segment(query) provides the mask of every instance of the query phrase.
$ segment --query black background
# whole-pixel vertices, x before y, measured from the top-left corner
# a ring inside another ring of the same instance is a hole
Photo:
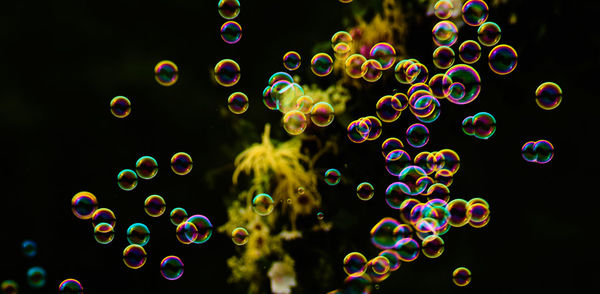
[[[1,256],[0,280],[15,279],[24,293],[53,293],[64,278],[80,279],[87,293],[143,293],[214,292],[245,293],[244,285],[228,285],[226,259],[237,251],[227,235],[215,233],[209,242],[195,247],[178,244],[166,215],[153,220],[143,212],[142,202],[151,193],[165,196],[168,211],[181,205],[191,214],[205,214],[216,227],[227,222],[226,201],[245,187],[231,188],[233,157],[258,138],[266,122],[273,124],[272,136],[284,141],[287,137],[280,126],[280,115],[263,107],[259,96],[271,74],[282,69],[281,56],[290,49],[300,52],[304,63],[298,73],[305,82],[317,81],[306,65],[316,43],[328,40],[334,32],[344,29],[342,18],[351,16],[351,8],[336,1],[243,1],[238,21],[244,29],[241,42],[227,46],[217,33],[224,20],[217,14],[216,1],[99,1],[6,2],[0,11],[0,128],[2,136]],[[472,103],[461,107],[442,101],[442,117],[430,126],[431,138],[424,150],[454,149],[461,157],[461,167],[450,188],[453,198],[484,197],[490,204],[493,216],[489,225],[481,229],[466,227],[451,230],[445,237],[447,251],[434,261],[422,257],[393,273],[376,291],[387,294],[417,289],[421,292],[507,292],[524,287],[534,289],[555,287],[598,288],[597,221],[598,196],[592,172],[597,160],[596,137],[598,42],[591,19],[594,8],[575,1],[510,1],[491,11],[490,19],[503,27],[502,43],[512,45],[520,55],[516,71],[504,77],[490,72],[485,56],[476,66],[484,83],[480,97]],[[398,214],[386,206],[381,193],[393,179],[386,175],[378,149],[383,138],[400,136],[414,119],[405,113],[396,123],[384,127],[382,138],[372,144],[354,145],[344,138],[343,116],[325,130],[308,130],[323,137],[339,135],[340,154],[330,154],[318,163],[318,171],[337,166],[345,178],[337,187],[319,186],[324,199],[322,210],[335,227],[329,234],[306,233],[306,237],[285,246],[296,262],[297,293],[324,293],[343,285],[341,262],[346,253],[357,250],[372,258],[378,252],[369,242],[368,230],[381,218]],[[72,195],[83,190],[95,193],[101,206],[112,209],[117,214],[116,239],[106,247],[95,242],[90,223],[74,218],[69,205]],[[127,244],[123,233],[132,222],[145,222],[152,232],[146,265],[137,271],[125,267],[119,255]],[[116,175],[122,169],[133,168],[138,157],[151,155],[159,162],[159,173],[152,181],[140,181],[136,189],[127,193],[116,186]],[[432,18],[411,17],[406,47],[410,56],[430,63]],[[381,95],[406,88],[391,79],[352,96],[345,119],[374,114],[374,104]],[[459,128],[463,117],[485,110],[496,117],[498,128],[491,140],[480,140],[464,135]],[[544,166],[526,162],[520,157],[520,148],[526,140],[549,139],[556,147],[554,160]],[[239,61],[243,79],[233,88],[220,87],[211,80],[211,69],[224,57]],[[553,111],[543,111],[533,102],[533,91],[544,81],[558,82],[565,94],[561,105]],[[162,87],[154,81],[152,70],[157,61],[169,58],[179,66],[180,78],[173,87]],[[179,255],[185,263],[185,273],[178,281],[167,281],[159,275],[158,264],[167,255]],[[193,172],[181,178],[167,168],[171,155],[181,150],[190,153],[194,160]],[[226,112],[226,96],[235,91],[245,91],[251,99],[249,111],[237,117]],[[118,95],[129,97],[134,105],[130,117],[118,120],[109,113],[109,100]],[[25,271],[36,264],[48,271],[46,287],[33,291],[26,283]],[[453,268],[465,265],[473,271],[473,280],[467,288],[456,288],[449,279]],[[371,181],[379,193],[366,204],[353,196],[356,183]],[[19,247],[24,238],[38,242],[38,255],[32,259],[23,258]],[[458,41],[474,38],[476,30],[464,27]],[[253,123],[248,135],[235,128],[243,120]],[[336,80],[331,76],[317,80],[323,87]],[[307,227],[317,222],[315,216],[300,221]],[[519,17],[515,25],[507,23],[511,11]],[[329,274],[332,280],[320,283],[314,277]],[[412,156],[419,151],[407,147]]]

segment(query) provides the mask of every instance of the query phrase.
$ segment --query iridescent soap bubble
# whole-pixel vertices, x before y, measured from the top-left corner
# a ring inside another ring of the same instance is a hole
[[[390,262],[385,256],[379,255],[374,258],[368,262],[368,264],[373,272],[379,275],[387,274],[390,270]]]
[[[325,172],[324,177],[325,183],[331,186],[337,185],[341,180],[341,174],[337,169],[331,168],[333,169],[329,169]]]
[[[396,52],[394,48],[391,44],[385,42],[381,42],[374,45],[369,52],[370,58],[376,60],[381,66],[382,70],[386,70],[390,68],[394,65],[396,58]]]
[[[371,243],[376,247],[383,250],[386,249],[390,249],[394,248],[396,244],[399,240],[398,234],[394,233],[397,226],[401,225],[396,219],[389,217],[384,217],[377,223],[373,226],[370,232],[371,238]]]
[[[405,183],[399,182],[392,182],[387,188],[385,192],[385,200],[389,207],[393,209],[399,209],[404,200],[409,196],[408,191],[409,193],[409,187]]]
[[[183,274],[184,270],[184,265],[182,261],[179,257],[170,255],[166,257],[161,261],[160,266],[160,272],[163,277],[168,280],[176,280],[180,278]]]
[[[453,49],[447,46],[439,46],[434,50],[433,55],[433,62],[436,67],[440,69],[446,69],[450,67],[454,63],[455,59],[455,54]]]
[[[453,180],[453,173],[448,170],[444,169],[440,169],[435,173],[434,177],[435,183],[441,183],[448,187],[452,184]]]
[[[241,227],[237,227],[232,231],[231,236],[233,243],[239,246],[244,245],[248,242],[249,238],[249,233],[245,228]]]
[[[440,0],[435,3],[434,8],[434,13],[439,19],[444,20],[449,18],[453,15],[452,14],[454,7],[453,2],[450,0]]]
[[[471,205],[468,205],[467,210],[467,215],[470,220],[470,221],[479,222],[483,221],[488,218],[490,214],[490,210],[488,206],[483,203],[475,203]]]
[[[314,101],[312,97],[304,95],[305,96],[301,96],[296,99],[296,109],[300,111],[305,114],[309,114],[314,104]]]
[[[465,286],[469,284],[471,280],[471,271],[468,269],[464,267],[459,267],[454,270],[452,274],[452,280],[456,286]]]
[[[433,27],[432,31],[433,39],[434,43],[438,46],[451,46],[457,41],[458,37],[458,29],[454,23],[450,21],[444,20],[439,22]]]
[[[441,168],[449,170],[452,174],[456,173],[460,167],[460,158],[458,154],[453,150],[449,149],[443,149],[439,151],[438,150],[438,154],[443,156],[444,165]]]
[[[401,261],[408,262],[414,261],[418,258],[420,250],[419,249],[419,244],[412,238],[401,238],[394,247],[399,254]]]
[[[318,212],[317,215],[317,219],[321,221],[324,220],[324,213],[322,212]]]
[[[188,218],[186,222],[192,223],[197,228],[198,234],[197,239],[193,242],[196,244],[200,244],[204,243],[209,240],[212,235],[213,229],[213,225],[207,217],[203,215],[193,215]]]
[[[442,238],[440,236],[436,235],[431,235],[423,239],[422,243],[421,248],[423,255],[424,255],[429,258],[436,258],[440,256],[443,252],[445,247],[444,246],[444,242]]]
[[[427,81],[428,79],[428,72],[429,72],[427,68],[424,64],[416,62],[415,62],[408,67],[406,71],[407,71],[407,75],[411,77],[414,77],[410,83],[423,83]]]
[[[344,53],[346,52],[341,52],[335,51],[336,47],[340,48],[338,45],[342,43],[348,45],[346,50],[350,50],[352,45],[353,39],[351,34],[345,31],[338,31],[332,35],[331,42],[332,50],[333,48],[336,53]]]
[[[114,230],[113,226],[108,223],[100,223],[94,227],[94,239],[99,243],[104,245],[110,243],[114,238]]]
[[[254,211],[255,212],[260,215],[263,216],[269,215],[272,212],[274,208],[274,202],[271,196],[265,193],[262,193],[255,196],[252,201],[252,207]]]
[[[562,100],[562,90],[558,84],[551,82],[545,82],[538,87],[535,92],[535,100],[537,105],[541,108],[545,110],[551,110],[559,106]]]
[[[440,99],[446,98],[450,93],[450,87],[453,83],[452,79],[444,73],[439,73],[430,78],[429,82],[429,86],[431,90],[431,93],[435,98]]]
[[[163,197],[159,195],[150,195],[145,199],[144,204],[144,209],[147,214],[152,217],[158,217],[162,215],[165,211],[166,209],[166,205],[165,201]]]
[[[343,261],[343,268],[347,275],[359,275],[363,274],[366,270],[367,265],[367,261],[366,257],[362,254],[358,252],[351,252],[346,255]]]
[[[29,268],[27,272],[27,281],[30,286],[35,289],[40,288],[44,286],[46,282],[46,272],[43,268],[38,266],[34,266],[34,267]]]
[[[90,219],[97,208],[98,207],[98,203],[97,199],[95,195],[89,192],[81,191],[76,194],[72,197],[71,204],[72,211],[75,216],[80,219]]]
[[[234,21],[226,21],[221,27],[220,31],[221,37],[226,43],[230,44],[234,44],[238,42],[241,38],[242,36],[242,28],[240,24]]]
[[[369,120],[366,120],[361,118],[351,122],[347,128],[347,135],[350,140],[354,143],[361,143],[367,140],[370,130]]]
[[[123,118],[128,116],[131,112],[131,103],[129,99],[123,96],[116,96],[111,100],[110,104],[110,108],[111,112],[115,117],[119,118]]]
[[[18,294],[19,287],[17,282],[13,280],[4,280],[0,285],[0,292],[1,290],[3,294]]]
[[[170,213],[170,219],[171,223],[177,226],[178,225],[187,220],[188,216],[187,212],[184,208],[178,207],[176,208],[174,208]]]
[[[174,84],[178,80],[179,72],[178,67],[172,61],[166,60],[158,62],[154,69],[155,79],[160,85],[165,86],[170,86]]]
[[[389,269],[390,271],[394,271],[398,269],[401,265],[400,258],[399,260],[399,255],[395,250],[391,249],[387,249],[382,251],[379,253],[379,256],[384,256],[389,262]]]
[[[147,255],[145,249],[139,245],[133,244],[128,246],[124,249],[122,254],[124,263],[128,268],[135,269],[139,269],[145,264],[147,259]]]
[[[459,47],[459,57],[464,63],[471,64],[477,62],[481,56],[481,46],[476,42],[472,40],[465,40]]]
[[[155,177],[158,171],[158,166],[157,162],[153,157],[149,156],[142,156],[137,160],[136,165],[136,172],[139,178],[144,179],[151,179]]]
[[[191,170],[193,166],[193,162],[191,156],[188,154],[184,152],[179,152],[174,154],[171,158],[170,162],[172,171],[176,174],[179,175],[184,175],[188,174]]]
[[[384,95],[386,96],[381,97],[376,104],[376,113],[380,120],[387,123],[393,122],[400,117],[402,105],[398,98],[394,96],[388,95]]]
[[[536,162],[542,164],[548,163],[553,157],[554,153],[554,147],[549,141],[545,140],[539,140],[534,143],[533,150],[533,152],[536,156]]]
[[[125,169],[121,171],[120,171],[117,176],[117,183],[118,185],[122,190],[129,191],[133,190],[137,185],[138,181],[138,178],[136,172],[130,169]]]
[[[383,141],[381,147],[383,156],[385,157],[391,152],[398,149],[404,149],[404,145],[399,138],[391,137]]]
[[[364,118],[369,126],[369,131],[367,135],[367,140],[375,140],[381,135],[382,131],[382,124],[381,120],[374,116],[366,116]]]
[[[383,72],[383,68],[381,64],[377,60],[373,59],[368,59],[368,60],[364,62],[361,66],[361,71],[365,73],[363,75],[362,77],[365,81],[370,82],[375,82],[379,80],[382,76]]]
[[[480,112],[473,116],[472,122],[473,126],[473,135],[480,139],[488,139],[495,133],[496,127],[496,121],[493,115],[489,113],[485,112]]]
[[[145,224],[139,223],[135,223],[131,225],[130,225],[126,232],[128,242],[133,245],[138,245],[142,246],[146,245],[149,241],[150,237],[150,232],[148,228]]]
[[[225,19],[233,19],[237,17],[239,15],[240,11],[240,2],[237,0],[220,0],[218,3],[218,11],[221,16]]]
[[[385,159],[385,167],[389,174],[393,176],[398,176],[404,168],[410,165],[411,161],[410,155],[405,151],[400,149],[396,149],[388,153]]]
[[[374,189],[373,185],[367,182],[362,182],[357,186],[356,191],[357,195],[360,200],[367,201],[371,199],[374,195]]]
[[[299,68],[301,64],[301,57],[298,52],[292,51],[288,51],[290,52],[285,53],[283,57],[283,63],[284,67],[288,70],[293,71]]]
[[[345,63],[345,72],[352,78],[357,79],[363,77],[366,71],[366,68],[364,72],[362,65],[368,60],[363,55],[359,54],[353,54],[346,58]]]
[[[467,213],[468,207],[468,203],[464,199],[460,199],[456,198],[458,199],[454,199],[448,203],[446,208],[449,213],[448,224],[454,227],[461,227],[465,225],[469,222],[469,216]]]
[[[410,126],[409,127],[406,132],[406,140],[409,145],[415,148],[420,148],[426,145],[429,140],[429,130],[425,125],[417,123]]]
[[[61,294],[82,294],[83,292],[83,287],[79,281],[75,279],[70,278],[64,280],[59,284],[58,291]]]
[[[465,2],[462,8],[462,16],[465,23],[470,26],[478,26],[485,22],[488,18],[489,10],[488,6],[485,1],[477,0],[470,0]]]
[[[37,253],[37,243],[31,240],[24,240],[21,245],[22,253],[23,251],[24,256],[30,258],[34,257]]]
[[[233,86],[239,82],[241,74],[240,67],[236,61],[229,59],[223,59],[215,65],[214,72],[215,79],[217,83],[223,86],[228,87]]]
[[[240,114],[245,113],[249,106],[249,100],[247,96],[243,93],[241,92],[234,92],[229,96],[227,101],[228,103],[228,108],[232,113],[236,114]]]
[[[454,84],[460,84],[460,87],[464,88],[464,94],[459,97],[453,97],[451,94],[447,97],[450,102],[461,105],[469,103],[475,100],[478,96],[481,90],[481,79],[477,71],[472,67],[468,65],[464,64],[461,64],[453,66],[446,71],[446,75],[450,77]],[[453,87],[451,84],[451,92]]]
[[[508,45],[503,44],[495,47],[491,50],[488,56],[488,63],[491,70],[495,73],[501,75],[505,75],[511,73],[515,69],[517,65],[518,57],[516,50],[512,47]]]
[[[328,54],[324,53],[316,53],[311,60],[311,71],[316,75],[320,77],[322,77],[326,76],[330,74],[333,68],[333,59]]]
[[[112,226],[113,228],[116,224],[116,218],[114,213],[112,210],[105,208],[101,208],[96,210],[95,211],[92,215],[91,220],[94,227],[98,225],[100,223],[106,223]]]
[[[291,135],[298,135],[304,132],[308,124],[308,121],[305,114],[298,110],[294,110],[287,112],[284,116],[282,120],[283,127],[286,132]]]
[[[478,40],[481,45],[490,47],[496,45],[499,41],[501,37],[501,29],[496,23],[492,22],[485,22],[479,26],[477,33],[478,36]]]
[[[430,184],[427,180],[428,178],[425,171],[421,168],[417,166],[413,165],[409,165],[402,170],[398,176],[399,181],[405,183],[409,188],[408,194],[413,196],[421,193],[427,189],[428,184]]]
[[[310,116],[311,120],[316,126],[323,127],[327,126],[333,122],[334,116],[334,108],[327,102],[318,102],[313,105],[310,111]]]
[[[190,222],[184,221],[177,225],[176,232],[176,237],[179,242],[183,244],[190,244],[197,240],[198,236],[198,230],[194,224]]]
[[[450,197],[450,193],[449,189],[445,184],[441,183],[436,183],[428,187],[426,195],[428,200],[435,199],[439,199],[444,201],[448,201]]]
[[[273,86],[276,82],[281,81],[286,81],[289,83],[293,83],[294,81],[293,77],[289,74],[285,72],[277,72],[272,75],[271,76],[268,81],[269,86]]]
[[[413,82],[416,78],[418,74],[418,71],[417,73],[411,72],[407,72],[408,68],[416,62],[406,59],[402,60],[397,63],[394,69],[394,74],[397,81],[403,84],[409,84]]]

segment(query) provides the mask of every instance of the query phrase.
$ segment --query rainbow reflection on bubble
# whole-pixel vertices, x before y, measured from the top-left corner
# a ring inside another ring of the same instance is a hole
[[[491,50],[488,56],[488,63],[491,70],[495,73],[501,75],[505,75],[510,73],[516,69],[518,57],[516,50],[512,47],[508,45],[503,44],[495,47]]]
[[[147,180],[147,179],[151,179],[155,177],[158,171],[158,166],[157,162],[153,157],[149,156],[142,156],[137,160],[136,165],[136,172],[139,178]]]
[[[330,74],[333,68],[333,59],[328,54],[324,53],[316,53],[311,60],[311,71],[316,75],[320,77],[322,77],[326,76]]]
[[[544,82],[536,89],[535,94],[535,100],[537,105],[541,108],[545,110],[550,110],[554,109],[559,106],[562,100],[562,90],[558,84],[551,82]]]
[[[228,44],[233,44],[238,43],[242,36],[242,28],[240,24],[234,21],[227,21],[221,26],[220,31],[221,38]]]
[[[138,245],[142,246],[146,245],[149,241],[150,237],[150,232],[148,228],[145,224],[139,223],[135,223],[131,225],[130,225],[128,229],[127,230],[127,239],[130,244],[134,245]]]
[[[347,275],[362,275],[366,271],[367,261],[365,256],[359,252],[351,252],[346,255],[343,261],[343,268]]]
[[[71,202],[72,211],[75,216],[80,219],[90,219],[97,208],[98,207],[98,203],[97,199],[95,195],[89,192],[81,191],[76,194],[72,197]]]
[[[216,64],[214,69],[214,73],[215,81],[220,85],[225,87],[229,87],[233,86],[239,82],[241,75],[241,71],[240,67],[237,62],[231,59],[223,59]]]
[[[463,267],[459,267],[454,270],[452,274],[452,281],[453,281],[455,285],[463,287],[469,284],[471,280],[471,271],[467,268]]]
[[[167,60],[164,60],[157,63],[154,69],[155,79],[160,85],[165,86],[170,86],[176,83],[178,79],[179,75],[179,71],[177,65],[171,61]]]
[[[126,247],[123,251],[123,260],[125,264],[128,268],[134,269],[138,269],[145,265],[147,259],[147,255],[145,250],[141,245],[133,244]]]
[[[116,96],[111,100],[110,104],[110,108],[111,112],[115,117],[120,118],[124,118],[128,116],[131,112],[131,103],[129,99],[123,96]]]
[[[294,51],[290,51],[286,53],[285,53],[283,57],[283,63],[284,67],[288,70],[293,71],[299,68],[301,64],[301,58],[300,54]]]
[[[227,101],[228,105],[228,108],[232,113],[237,114],[241,114],[247,111],[247,110],[249,106],[249,100],[247,96],[243,93],[241,92],[234,92],[229,96]]]
[[[133,190],[137,185],[138,181],[138,178],[136,172],[130,169],[125,169],[121,171],[120,171],[117,176],[117,183],[118,185],[122,190],[129,191]]]
[[[184,270],[184,265],[182,261],[179,257],[175,256],[167,256],[161,261],[160,266],[160,272],[163,277],[168,280],[176,280],[180,278],[183,274]]]
[[[83,292],[83,287],[79,281],[75,279],[70,278],[64,280],[59,284],[58,288],[58,292],[62,294],[82,294]]]
[[[395,230],[400,224],[396,219],[389,217],[385,217],[373,226],[370,232],[371,238],[371,243],[376,247],[383,250],[387,249],[391,249],[395,247],[397,242],[399,241],[398,234],[395,234]]]
[[[489,12],[489,8],[485,1],[477,0],[469,0],[465,2],[462,8],[462,16],[465,23],[470,26],[479,26],[487,20]]]
[[[193,162],[191,156],[188,154],[184,152],[178,152],[173,155],[170,162],[172,171],[176,174],[179,175],[184,175],[188,174],[191,170],[193,166]]]
[[[454,23],[450,21],[444,20],[439,22],[433,27],[432,31],[433,39],[434,43],[438,46],[451,46],[457,41],[458,37],[458,29]]]
[[[240,2],[237,0],[220,0],[218,3],[218,12],[223,19],[228,19],[228,20],[236,18],[239,15],[240,11]]]

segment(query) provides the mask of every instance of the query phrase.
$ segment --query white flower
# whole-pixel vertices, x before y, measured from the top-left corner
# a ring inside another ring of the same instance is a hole
[[[291,287],[296,286],[295,273],[293,268],[289,265],[283,262],[274,262],[268,272],[268,275],[271,281],[271,287],[272,293],[277,294],[287,294],[291,293]]]

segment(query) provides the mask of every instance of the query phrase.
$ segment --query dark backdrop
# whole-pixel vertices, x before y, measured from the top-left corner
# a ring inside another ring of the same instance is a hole
[[[180,205],[192,214],[206,214],[216,227],[227,221],[225,200],[236,195],[230,187],[233,156],[258,139],[265,122],[273,124],[273,137],[286,140],[279,123],[280,115],[264,108],[259,96],[271,74],[282,69],[280,58],[287,50],[298,50],[305,61],[300,73],[305,81],[315,80],[306,65],[316,42],[327,41],[334,32],[343,29],[342,18],[350,16],[350,8],[335,1],[244,1],[237,21],[243,25],[243,37],[238,45],[224,45],[217,32],[224,21],[217,13],[216,1],[70,1],[5,3],[0,11],[0,128],[2,136],[2,192],[0,280],[13,279],[20,283],[22,293],[53,293],[63,278],[79,278],[88,293],[246,292],[225,282],[230,273],[224,261],[236,251],[228,236],[216,233],[202,246],[185,246],[174,240],[174,228],[165,216],[153,220],[144,213],[142,204],[147,194],[163,194],[169,210]],[[454,198],[484,197],[491,204],[492,220],[484,229],[465,227],[451,230],[445,237],[447,251],[438,259],[419,258],[417,262],[406,264],[380,285],[379,293],[398,293],[407,289],[425,292],[507,292],[520,287],[598,287],[594,279],[600,273],[597,267],[597,192],[594,182],[596,119],[598,44],[591,18],[594,8],[575,1],[512,1],[491,12],[490,18],[503,28],[502,42],[514,46],[520,55],[516,71],[505,77],[491,73],[484,58],[477,64],[484,85],[480,97],[466,107],[442,103],[442,117],[430,127],[432,138],[424,150],[455,149],[463,162],[450,189]],[[373,144],[355,145],[341,138],[340,155],[329,155],[319,163],[319,170],[337,166],[347,180],[334,188],[321,185],[324,214],[335,223],[330,234],[310,234],[286,247],[297,261],[298,293],[324,293],[342,285],[341,262],[345,254],[355,249],[370,257],[378,253],[368,240],[368,230],[381,218],[398,214],[386,206],[381,193],[393,179],[386,175],[378,149],[383,138],[399,136],[413,120],[406,113],[396,124],[384,126],[382,139]],[[100,205],[117,213],[116,239],[105,247],[94,242],[90,223],[74,218],[69,205],[72,196],[83,189],[97,194]],[[132,222],[145,222],[151,229],[147,264],[137,271],[126,268],[119,256],[126,244],[124,232]],[[136,160],[145,154],[157,158],[160,170],[155,180],[141,181],[136,189],[126,193],[116,186],[116,174],[124,168],[133,168]],[[495,115],[499,128],[490,140],[485,141],[463,135],[459,126],[463,118],[483,110]],[[430,63],[432,18],[409,24],[408,55]],[[394,89],[407,89],[390,81],[352,98],[346,118],[371,114],[378,98]],[[528,140],[548,139],[556,146],[555,158],[547,165],[528,164],[520,157],[520,147]],[[237,59],[242,69],[242,81],[230,90],[211,82],[211,69],[222,58]],[[558,83],[565,93],[562,104],[553,111],[541,111],[532,98],[536,87],[547,80]],[[162,87],[153,80],[152,68],[162,59],[172,60],[180,67],[180,79],[173,87]],[[175,282],[161,278],[157,267],[163,256],[179,255],[185,263],[185,274]],[[222,115],[230,91],[243,90],[251,99],[249,111],[241,116]],[[167,167],[171,155],[180,151],[190,152],[196,165],[186,177],[175,176]],[[120,94],[131,98],[134,111],[125,119],[115,119],[108,110],[109,99]],[[36,264],[48,271],[46,288],[32,291],[26,284],[25,271]],[[456,266],[468,266],[473,272],[473,282],[464,289],[453,286],[449,276]],[[379,193],[365,204],[352,195],[358,182],[371,181]],[[22,256],[19,245],[26,238],[38,242],[39,254],[31,260]],[[332,279],[327,284],[317,283],[313,277],[323,274],[319,259],[330,264]],[[344,135],[345,125],[336,123],[325,130],[317,131],[320,136]],[[252,131],[244,135],[233,128],[241,119],[252,123]],[[476,30],[466,27],[458,41],[473,37]],[[519,17],[516,25],[507,24],[512,11]],[[329,77],[319,80],[323,86],[335,80]]]

